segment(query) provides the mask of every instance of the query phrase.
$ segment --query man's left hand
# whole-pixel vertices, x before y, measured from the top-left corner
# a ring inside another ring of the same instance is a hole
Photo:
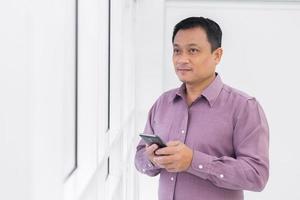
[[[191,149],[183,143],[179,141],[171,141],[167,143],[167,147],[156,150],[155,154],[158,155],[153,158],[155,162],[159,167],[164,168],[169,172],[179,172],[184,171],[188,169],[192,161],[193,154],[193,150]]]

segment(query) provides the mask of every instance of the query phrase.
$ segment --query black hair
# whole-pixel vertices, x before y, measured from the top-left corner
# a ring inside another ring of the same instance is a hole
[[[179,30],[184,29],[182,30],[198,27],[202,28],[206,32],[208,40],[211,46],[211,50],[212,52],[216,49],[220,47],[221,47],[222,33],[222,31],[219,25],[214,21],[210,19],[202,17],[190,17],[183,20],[176,24],[173,31],[172,42],[173,44],[175,36]]]

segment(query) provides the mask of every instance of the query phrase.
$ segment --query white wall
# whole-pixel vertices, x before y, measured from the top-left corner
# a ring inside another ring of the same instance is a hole
[[[109,1],[87,0],[13,0],[0,2],[0,56],[0,177],[0,199],[13,200],[21,199],[28,200],[90,200],[137,199],[137,175],[133,163],[135,135],[135,52],[134,39],[136,2],[132,0],[111,0],[111,16],[109,17]],[[74,164],[76,130],[77,128],[77,154],[78,162],[74,171],[70,174]],[[108,85],[109,77],[108,72],[109,66],[111,70],[110,79],[110,106],[108,100]],[[78,21],[78,52],[76,52],[76,17]],[[78,118],[76,125],[76,92],[78,96],[77,103]],[[108,129],[108,111],[110,107],[110,129]],[[111,39],[111,49],[108,48],[109,34]],[[78,69],[77,85],[76,82],[76,62]],[[78,1],[78,15],[76,15],[76,5]],[[109,19],[111,23],[111,31],[109,32]],[[109,52],[111,56],[110,65],[108,59]]]
[[[31,75],[30,75],[32,51],[27,51],[28,48],[32,48],[33,38],[30,31],[30,27],[33,23],[29,21],[30,17],[27,12],[29,8],[25,6],[26,2],[22,3],[23,9],[15,5],[17,1],[1,2],[0,3],[0,22],[1,26],[0,39],[0,89],[1,93],[0,104],[0,160],[1,166],[0,175],[1,179],[6,182],[0,181],[0,188],[2,188],[0,194],[0,199],[5,199],[5,197],[11,197],[15,199],[30,199],[31,195],[30,191],[33,186],[32,170],[30,170],[32,165],[27,158],[32,158],[30,146],[33,141],[27,136],[30,135],[30,118],[31,108],[27,106],[30,102],[31,95],[29,89]],[[20,188],[18,193],[14,193],[14,188]],[[20,122],[18,126],[14,123],[17,121]],[[15,55],[20,55],[16,61]],[[21,164],[22,168],[19,167]]]
[[[217,21],[223,30],[223,41],[224,55],[222,61],[217,69],[225,83],[242,90],[256,97],[262,105],[266,113],[270,127],[270,179],[264,191],[260,193],[246,192],[245,199],[257,200],[276,199],[300,199],[298,185],[300,163],[297,159],[299,150],[298,145],[299,136],[298,115],[300,111],[298,86],[300,82],[298,76],[300,62],[298,58],[298,48],[300,44],[300,2],[277,2],[245,1],[241,2],[235,1],[191,1],[169,0],[162,2],[158,2],[140,1],[148,9],[140,10],[141,13],[145,12],[146,18],[154,21],[146,21],[140,33],[142,35],[140,43],[147,46],[147,51],[143,56],[143,60],[138,63],[141,71],[148,70],[147,76],[142,73],[139,79],[144,82],[139,88],[138,96],[146,100],[140,104],[140,108],[149,108],[160,92],[179,86],[179,82],[174,72],[171,60],[172,51],[171,38],[174,25],[182,19],[191,16],[205,16]],[[142,176],[141,185],[148,185],[140,190],[144,195],[147,191],[150,195],[157,192],[157,180]],[[149,91],[145,82],[157,84],[156,92]],[[158,9],[163,10],[163,14],[146,11]],[[146,120],[146,112],[142,112],[141,116]],[[149,52],[160,52],[163,47],[163,52],[158,54],[148,53]],[[139,121],[141,131],[143,122]],[[163,42],[164,47],[159,43]],[[152,195],[149,199],[154,199]],[[142,44],[140,49],[142,53]],[[156,60],[155,64],[152,60]]]
[[[62,189],[61,143],[62,127],[62,116],[63,78],[63,67],[68,58],[65,54],[64,45],[58,48],[57,44],[65,44],[66,36],[61,33],[65,31],[64,24],[69,22],[66,13],[68,9],[68,2],[52,1],[1,1],[0,6],[1,31],[0,35],[1,45],[0,49],[1,55],[0,73],[1,91],[0,105],[1,149],[1,162],[0,199],[23,199],[27,200],[42,199],[61,199]],[[54,20],[60,23],[52,23]]]

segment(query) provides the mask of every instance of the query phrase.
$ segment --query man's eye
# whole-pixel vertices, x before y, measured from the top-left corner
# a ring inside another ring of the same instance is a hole
[[[195,53],[200,52],[198,51],[200,50],[196,49],[192,48],[194,49],[190,49],[190,53]]]
[[[180,51],[179,49],[173,49],[173,53],[177,54],[181,52]]]

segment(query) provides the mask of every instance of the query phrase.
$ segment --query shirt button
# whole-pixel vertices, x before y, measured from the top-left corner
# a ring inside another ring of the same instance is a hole
[[[203,169],[203,165],[199,165],[199,167],[198,165],[199,169]]]
[[[147,170],[143,169],[141,170],[144,172]]]
[[[175,178],[171,177],[171,181],[174,181],[174,179]]]
[[[185,132],[185,130],[181,130],[181,133],[184,134]]]
[[[224,175],[222,174],[220,174],[220,178],[224,178]]]

